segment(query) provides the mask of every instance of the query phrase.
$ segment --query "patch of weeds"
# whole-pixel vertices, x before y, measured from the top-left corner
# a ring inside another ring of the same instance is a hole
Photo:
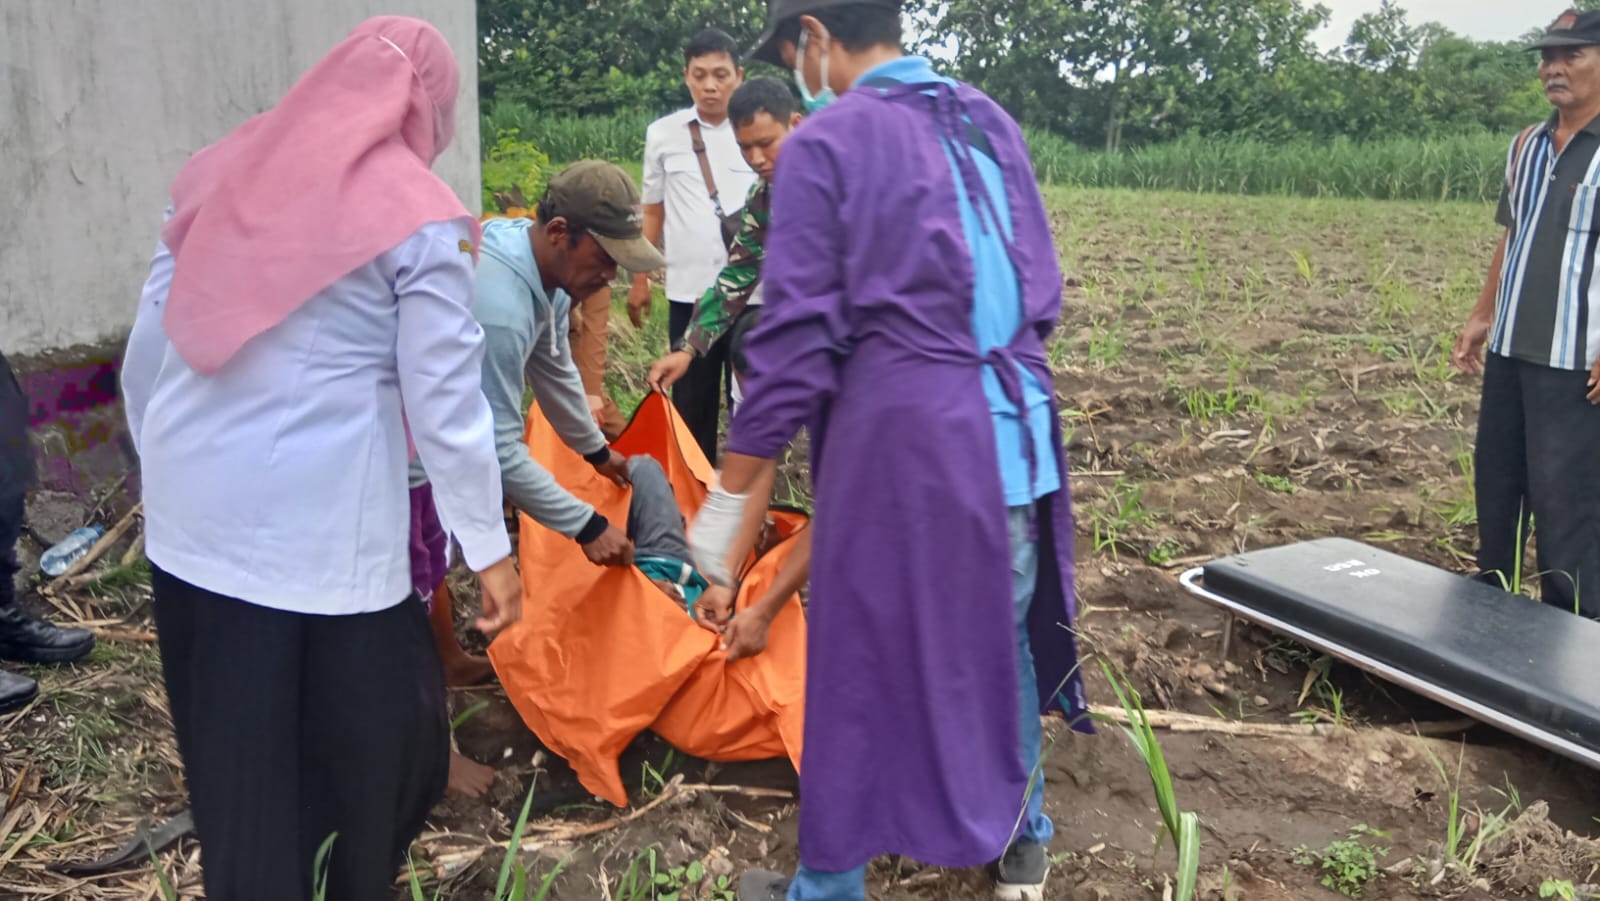
[[[1161,539],[1147,555],[1147,562],[1154,566],[1163,567],[1167,565],[1184,553],[1188,549],[1174,537],[1166,536]]]
[[[1590,893],[1579,893],[1572,880],[1547,878],[1541,882],[1539,893],[1540,899],[1560,899],[1560,901],[1576,901],[1576,899],[1592,899],[1600,896]]]
[[[1114,366],[1120,363],[1126,344],[1123,334],[1123,319],[1105,320],[1095,316],[1091,321],[1091,331],[1088,348],[1088,358],[1090,363],[1100,367]]]
[[[1239,382],[1237,369],[1230,365],[1227,384],[1222,389],[1212,390],[1199,385],[1180,390],[1179,405],[1190,418],[1205,422],[1221,417],[1232,416],[1240,413],[1260,411],[1263,407],[1262,394],[1255,389],[1242,386]]]
[[[654,892],[655,881],[657,874],[657,851],[653,846],[644,849],[634,856],[615,887],[612,896],[618,901],[649,901]]]
[[[1315,867],[1322,872],[1321,885],[1350,897],[1359,898],[1369,883],[1382,875],[1377,859],[1388,855],[1389,847],[1375,843],[1390,840],[1389,833],[1359,823],[1351,827],[1346,838],[1333,841],[1320,851],[1313,852],[1303,845],[1295,849],[1293,859],[1296,864]]]
[[[1391,415],[1397,417],[1407,417],[1417,412],[1419,407],[1418,398],[1403,388],[1397,388],[1381,394],[1380,399],[1386,411]]]
[[[1337,730],[1349,729],[1351,719],[1343,706],[1343,692],[1322,677],[1317,682],[1313,691],[1323,706],[1298,710],[1292,715],[1301,725],[1310,725],[1320,722],[1328,722]]]
[[[1271,474],[1261,470],[1254,471],[1254,477],[1258,484],[1267,489],[1278,493],[1291,494],[1295,493],[1297,489],[1296,485],[1288,477]]]
[[[71,687],[61,687],[49,691],[45,703],[57,721],[58,740],[47,743],[44,752],[47,770],[56,785],[82,784],[107,785],[117,765],[112,756],[125,725],[122,708],[129,706],[137,700],[136,696],[102,697]]]
[[[1384,329],[1392,329],[1409,324],[1416,310],[1419,299],[1417,292],[1410,286],[1403,282],[1386,278],[1377,285],[1377,321]]]
[[[148,587],[151,583],[151,569],[148,560],[141,557],[132,562],[114,567],[83,587],[84,592],[94,595],[104,594],[119,589],[139,587]]]
[[[701,893],[699,888],[706,875],[701,862],[695,861],[683,866],[675,867],[663,872],[657,872],[654,877],[654,901],[678,901],[682,899],[697,898],[703,901],[735,901],[734,889],[727,876],[719,876]]]
[[[1090,507],[1095,553],[1110,550],[1114,560],[1118,560],[1118,545],[1126,543],[1132,530],[1150,525],[1156,520],[1156,514],[1143,507],[1144,486],[1119,478],[1100,502]]]

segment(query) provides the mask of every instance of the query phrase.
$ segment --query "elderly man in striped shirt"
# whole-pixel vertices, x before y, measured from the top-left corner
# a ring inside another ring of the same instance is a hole
[[[1541,51],[1540,79],[1556,113],[1546,122],[1526,129],[1512,142],[1497,220],[1504,228],[1482,293],[1454,348],[1453,362],[1463,373],[1484,373],[1475,467],[1480,541],[1478,564],[1487,579],[1512,589],[1528,534],[1536,529],[1543,601],[1600,619],[1600,479],[1594,470],[1600,446],[1600,285],[1596,277],[1597,246],[1600,242],[1600,12],[1567,12],[1529,49]]]

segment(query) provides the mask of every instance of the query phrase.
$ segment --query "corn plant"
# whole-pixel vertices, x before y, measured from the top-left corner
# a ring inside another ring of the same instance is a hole
[[[1464,754],[1464,747],[1453,779],[1438,757],[1429,749],[1425,749],[1440,776],[1446,791],[1447,803],[1447,819],[1444,849],[1447,858],[1469,876],[1473,873],[1483,850],[1509,828],[1508,819],[1516,807],[1516,800],[1508,798],[1507,806],[1498,813],[1492,814],[1480,809],[1476,811],[1477,827],[1469,839],[1469,813],[1462,808],[1460,797],[1460,775]]]
[[[1151,777],[1162,822],[1162,831],[1157,836],[1158,843],[1163,835],[1170,835],[1174,841],[1177,857],[1175,901],[1192,901],[1195,895],[1198,878],[1200,836],[1197,813],[1179,810],[1171,774],[1139,695],[1126,680],[1113,673],[1109,664],[1102,660],[1099,666],[1113,689],[1129,723],[1120,726],[1144,761]]]

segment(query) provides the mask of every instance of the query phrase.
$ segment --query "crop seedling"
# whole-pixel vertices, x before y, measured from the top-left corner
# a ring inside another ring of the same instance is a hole
[[[1177,855],[1176,884],[1173,901],[1194,901],[1198,877],[1200,834],[1198,817],[1194,812],[1180,810],[1177,803],[1171,773],[1139,696],[1125,678],[1115,674],[1108,663],[1101,659],[1100,666],[1117,697],[1128,724],[1119,724],[1145,763],[1151,778],[1163,827],[1157,834],[1157,843],[1166,834],[1173,838]]]
[[[1297,272],[1304,283],[1309,286],[1314,283],[1315,273],[1315,267],[1308,253],[1301,249],[1294,249],[1292,254]]]
[[[676,749],[669,748],[659,768],[654,767],[647,761],[642,762],[641,785],[641,792],[647,797],[652,798],[658,796],[667,787],[667,778],[670,774],[676,762]]]
[[[1110,551],[1114,560],[1119,560],[1118,543],[1125,543],[1130,532],[1135,528],[1147,525],[1154,521],[1155,515],[1143,507],[1143,486],[1119,478],[1101,503],[1090,508],[1095,552]]]
[[[1351,827],[1346,838],[1333,841],[1319,852],[1312,852],[1304,845],[1294,851],[1294,863],[1316,867],[1322,872],[1321,885],[1352,898],[1359,898],[1369,883],[1382,875],[1378,865],[1378,858],[1387,856],[1390,848],[1373,843],[1369,845],[1369,840],[1389,841],[1389,833],[1359,823]]]
[[[1123,322],[1120,318],[1108,321],[1095,317],[1091,322],[1092,329],[1089,340],[1088,354],[1090,363],[1099,367],[1115,366],[1119,363],[1125,348],[1125,341],[1123,337]]]
[[[1453,779],[1440,759],[1429,750],[1428,755],[1440,776],[1445,788],[1447,800],[1447,830],[1444,848],[1447,858],[1464,873],[1469,876],[1475,871],[1479,857],[1485,848],[1508,829],[1507,819],[1515,805],[1510,803],[1496,815],[1480,810],[1476,812],[1477,829],[1469,840],[1468,836],[1473,815],[1462,809],[1460,801],[1460,773],[1464,758],[1464,746],[1458,759],[1457,770]]]

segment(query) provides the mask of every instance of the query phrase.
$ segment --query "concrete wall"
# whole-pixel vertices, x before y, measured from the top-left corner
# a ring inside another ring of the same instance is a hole
[[[127,334],[158,233],[171,179],[190,154],[273,104],[298,76],[363,19],[376,14],[415,15],[429,20],[449,38],[463,69],[456,138],[436,168],[473,211],[480,207],[475,1],[465,0],[5,0],[0,3],[0,195],[7,207],[0,219],[0,351],[19,356],[119,340]]]

